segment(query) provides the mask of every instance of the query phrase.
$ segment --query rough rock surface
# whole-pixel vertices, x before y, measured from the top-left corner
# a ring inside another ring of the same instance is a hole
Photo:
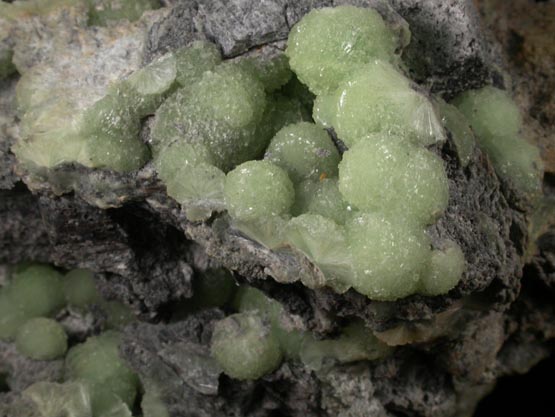
[[[65,269],[84,267],[96,271],[100,289],[106,297],[130,303],[143,321],[127,326],[121,354],[140,375],[145,387],[152,383],[160,390],[172,416],[427,416],[467,416],[499,376],[524,372],[551,352],[548,341],[555,336],[555,315],[552,292],[555,284],[555,216],[526,213],[511,191],[499,182],[488,159],[477,149],[469,166],[460,167],[452,141],[435,150],[445,160],[450,183],[450,207],[429,232],[435,245],[452,238],[460,244],[470,265],[460,284],[446,296],[432,297],[415,296],[395,302],[373,302],[353,291],[340,295],[320,286],[324,279],[316,266],[294,250],[272,252],[231,228],[226,213],[217,213],[207,222],[190,222],[184,210],[168,197],[149,164],[136,174],[125,175],[68,165],[51,171],[46,178],[31,177],[17,170],[9,148],[18,134],[12,97],[17,76],[0,83],[0,263],[11,264],[26,260],[48,262]],[[412,0],[377,1],[367,0],[234,0],[230,1],[174,0],[148,20],[143,62],[200,38],[219,43],[226,58],[282,44],[291,26],[312,8],[348,3],[376,7],[402,30],[405,18],[414,36],[404,56],[414,77],[424,86],[448,99],[463,90],[490,82],[505,85],[501,54],[484,31],[471,1],[423,2]],[[383,341],[399,346],[391,357],[375,362],[333,367],[312,373],[297,363],[285,363],[275,372],[256,382],[238,382],[221,375],[209,356],[208,343],[213,322],[225,314],[219,309],[208,310],[179,322],[170,322],[166,306],[193,296],[192,280],[195,273],[220,264],[234,271],[236,280],[253,284],[282,302],[287,310],[301,317],[304,326],[320,335],[332,335],[345,318],[361,317]],[[547,131],[555,119],[548,106],[544,112],[545,98],[535,89],[528,93],[522,78],[540,79],[548,67],[532,56],[525,71],[511,66],[523,109],[529,113],[528,126],[544,145],[554,133]],[[56,362],[45,368],[41,363],[21,360],[9,344],[0,344],[0,374],[9,373],[10,394],[0,394],[6,403],[36,378],[57,380]],[[552,215],[554,193],[552,148],[542,147],[547,168],[545,212]],[[21,55],[40,60],[49,48]],[[522,42],[543,42],[539,33],[527,38],[525,30]],[[482,11],[488,22],[487,6],[498,2],[483,0]],[[503,44],[514,62],[511,41]],[[497,26],[497,37],[504,41],[503,25]],[[132,55],[130,67],[136,66],[137,55]],[[148,142],[148,127],[145,122],[144,137]],[[555,84],[553,71],[546,75]],[[536,219],[529,230],[527,219]],[[32,63],[21,58],[22,67]]]

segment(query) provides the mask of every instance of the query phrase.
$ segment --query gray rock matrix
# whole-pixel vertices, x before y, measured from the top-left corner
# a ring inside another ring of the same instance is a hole
[[[430,417],[471,416],[476,404],[501,376],[525,372],[550,353],[548,340],[555,335],[555,305],[542,288],[555,266],[553,228],[538,239],[539,255],[530,269],[522,261],[529,239],[526,212],[517,197],[499,181],[488,159],[477,149],[469,166],[461,167],[451,140],[433,150],[444,158],[450,182],[450,203],[443,217],[428,231],[435,242],[453,239],[462,247],[469,266],[457,288],[442,297],[413,296],[396,302],[374,302],[351,290],[341,296],[328,289],[309,289],[298,281],[318,283],[322,273],[305,258],[290,252],[272,252],[231,228],[226,213],[216,213],[208,222],[191,222],[175,202],[168,197],[150,165],[131,175],[89,170],[75,165],[61,166],[53,175],[78,177],[79,187],[62,195],[46,181],[30,178],[18,170],[9,148],[15,138],[10,127],[18,123],[12,107],[17,76],[0,83],[0,263],[9,264],[30,260],[51,263],[61,268],[89,268],[95,272],[103,296],[129,303],[141,320],[125,328],[121,354],[143,380],[157,383],[171,416],[339,416],[343,417],[420,416]],[[471,0],[391,0],[391,4],[378,0],[166,0],[168,10],[150,24],[143,54],[143,63],[200,38],[218,43],[226,58],[234,58],[256,49],[282,49],[292,26],[311,9],[342,4],[376,7],[393,25],[409,24],[413,39],[403,56],[415,81],[447,100],[463,91],[489,84],[501,86],[505,83],[498,52],[481,27]],[[298,363],[286,362],[275,372],[255,382],[238,382],[221,375],[209,365],[209,342],[214,322],[224,317],[224,311],[213,309],[194,314],[179,322],[168,322],[168,305],[193,296],[193,275],[215,265],[232,269],[238,283],[250,283],[282,302],[286,310],[301,318],[304,327],[323,337],[332,336],[346,318],[360,318],[381,337],[401,342],[393,355],[380,361],[358,363],[311,372]],[[7,403],[36,380],[61,380],[60,363],[38,363],[21,358],[9,343],[0,346],[0,372],[9,373],[10,392],[0,394],[0,403]],[[94,318],[85,323],[73,323],[80,335],[95,330]],[[100,182],[111,184],[110,193],[100,194],[94,186]],[[148,120],[144,122],[143,137],[148,142]]]

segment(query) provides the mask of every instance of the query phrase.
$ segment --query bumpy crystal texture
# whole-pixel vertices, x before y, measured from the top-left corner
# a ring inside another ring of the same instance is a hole
[[[340,6],[333,8],[314,9],[292,28],[290,33],[286,53],[290,60],[290,65],[302,82],[309,86],[314,94],[323,94],[333,91],[341,81],[347,77],[352,70],[375,59],[393,60],[395,50],[397,46],[397,40],[393,31],[388,27],[379,14],[373,9],[348,6]]]
[[[139,381],[137,377],[125,364],[119,356],[118,348],[120,341],[120,335],[115,332],[107,332],[97,336],[88,338],[87,341],[71,348],[66,357],[66,379],[82,381],[90,392],[93,413],[93,417],[98,417],[118,406],[122,402],[131,408],[135,399],[139,385]]]
[[[428,273],[422,275],[422,280],[419,292],[426,295],[437,295],[445,293],[455,287],[463,273],[465,269],[465,257],[460,247],[454,242],[448,242],[443,250],[434,250],[431,255],[431,261]]]
[[[267,148],[265,158],[287,171],[292,181],[296,183],[308,179],[318,180],[317,179],[337,176],[337,166],[340,160],[339,154],[327,132],[316,125],[306,122],[289,125],[280,130],[272,140]]]
[[[225,197],[228,210],[232,217],[244,221],[250,221],[287,213],[294,201],[294,187],[286,172],[282,169],[268,161],[249,161],[239,166],[228,174],[225,183]]]
[[[211,348],[212,354],[228,375],[234,378],[244,380],[257,379],[277,368],[282,361],[282,353],[278,341],[271,330],[269,323],[265,323],[258,313],[251,312],[233,314],[216,323],[212,337]]]
[[[402,218],[423,224],[430,224],[447,206],[449,193],[448,182],[442,160],[426,149],[402,141],[393,137],[377,136],[357,144],[343,155],[343,159],[339,166],[339,189],[348,202],[361,210],[386,213],[390,216]]]
[[[538,148],[532,145],[519,135],[522,125],[522,118],[518,108],[506,91],[487,86],[479,90],[471,90],[463,93],[455,99],[454,103],[469,121],[476,134],[479,145],[490,157],[499,176],[508,181],[519,191],[533,198],[541,193],[541,182],[543,167]]]
[[[63,328],[57,321],[46,318],[35,318],[28,321],[18,330],[15,341],[17,349],[20,353],[30,358],[37,360],[53,360],[64,356],[68,347],[67,336]]]
[[[317,214],[330,219],[341,225],[350,217],[353,212],[352,208],[344,199],[338,188],[338,183],[337,179],[326,178],[319,180],[306,180],[297,185],[295,202],[292,208],[292,215],[299,215],[304,213]]]
[[[350,147],[374,133],[393,133],[401,135],[418,144],[429,145],[444,139],[443,128],[432,104],[427,97],[411,88],[410,81],[392,65],[383,61],[373,61],[359,69],[340,83],[336,90],[328,94],[318,96],[314,106],[314,119],[326,127],[333,127],[340,138]]]
[[[431,254],[429,239],[420,227],[408,222],[404,222],[400,216],[389,219],[380,214],[363,213],[353,218],[346,223],[347,239],[352,256],[354,273],[352,277],[352,286],[359,292],[373,299],[390,301],[405,297],[417,291],[422,274],[428,266]]]

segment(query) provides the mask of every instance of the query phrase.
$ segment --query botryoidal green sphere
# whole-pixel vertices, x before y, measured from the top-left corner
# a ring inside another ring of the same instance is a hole
[[[243,221],[252,221],[270,216],[280,215],[288,212],[294,200],[294,187],[286,172],[281,168],[268,161],[247,161],[227,174],[224,191],[227,209],[233,218]]]
[[[67,336],[63,328],[57,321],[46,318],[34,318],[26,322],[17,332],[15,341],[18,352],[32,359],[39,360],[53,360],[64,356],[68,347]]]
[[[447,207],[449,195],[448,181],[442,160],[430,151],[393,137],[377,135],[355,145],[343,155],[343,159],[339,166],[339,189],[346,201],[361,210],[381,212],[423,224],[431,224]]]
[[[119,356],[118,348],[120,341],[120,335],[116,332],[110,331],[97,336],[88,338],[86,342],[75,346],[69,350],[65,362],[65,373],[66,379],[83,381],[90,390],[93,412],[93,417],[101,417],[104,412],[108,411],[120,402],[125,403],[129,408],[133,405],[139,385],[138,378]]]
[[[97,291],[93,274],[91,271],[83,269],[75,269],[66,274],[63,280],[63,289],[67,303],[70,305],[78,307],[84,307],[99,300],[99,295]]]
[[[429,269],[427,273],[422,274],[422,278],[419,293],[432,296],[438,295],[446,293],[457,285],[461,278],[465,269],[466,264],[464,255],[460,247],[454,242],[449,242],[443,250],[436,250],[432,251]]]
[[[271,141],[266,151],[265,158],[287,171],[291,180],[296,183],[306,179],[318,180],[322,177],[337,177],[337,166],[340,160],[339,154],[334,144],[326,131],[320,127],[308,122],[302,122],[282,128]]]
[[[282,360],[282,354],[279,343],[271,329],[270,323],[265,323],[257,312],[247,312],[231,315],[216,323],[211,341],[211,352],[226,374],[233,378],[243,380],[250,380],[257,379],[277,368]]]
[[[426,269],[429,264],[431,254],[430,241],[420,227],[403,221],[398,217],[389,219],[380,214],[363,213],[356,216],[346,223],[347,240],[352,257],[353,270],[352,285],[357,291],[375,300],[391,301],[405,297],[416,292],[420,283],[421,275]]]
[[[317,214],[329,218],[342,226],[354,211],[344,199],[338,188],[338,179],[328,178],[320,180],[305,180],[296,186],[296,196],[294,205],[292,208],[292,214],[296,216],[306,213]]]
[[[387,26],[378,12],[370,8],[361,8],[350,6],[340,6],[333,8],[314,9],[292,28],[289,36],[286,53],[289,58],[291,67],[301,81],[307,85],[314,94],[321,94],[330,92],[356,68],[375,59],[392,60],[398,43],[395,33]]]
[[[62,285],[62,275],[51,267],[44,265],[32,265],[22,270],[15,273],[12,281],[7,289],[8,294],[15,306],[27,317],[33,317],[48,316],[54,313],[65,305],[65,300]]]

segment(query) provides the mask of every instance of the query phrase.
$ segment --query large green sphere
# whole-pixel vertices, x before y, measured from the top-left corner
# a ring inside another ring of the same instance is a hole
[[[62,326],[55,320],[44,318],[35,318],[28,321],[18,330],[15,341],[18,352],[32,359],[39,360],[53,360],[64,356],[68,347],[67,336]]]
[[[250,221],[287,213],[294,200],[294,187],[287,174],[284,170],[268,161],[249,161],[239,166],[227,175],[224,191],[228,211],[233,218],[244,221]]]

